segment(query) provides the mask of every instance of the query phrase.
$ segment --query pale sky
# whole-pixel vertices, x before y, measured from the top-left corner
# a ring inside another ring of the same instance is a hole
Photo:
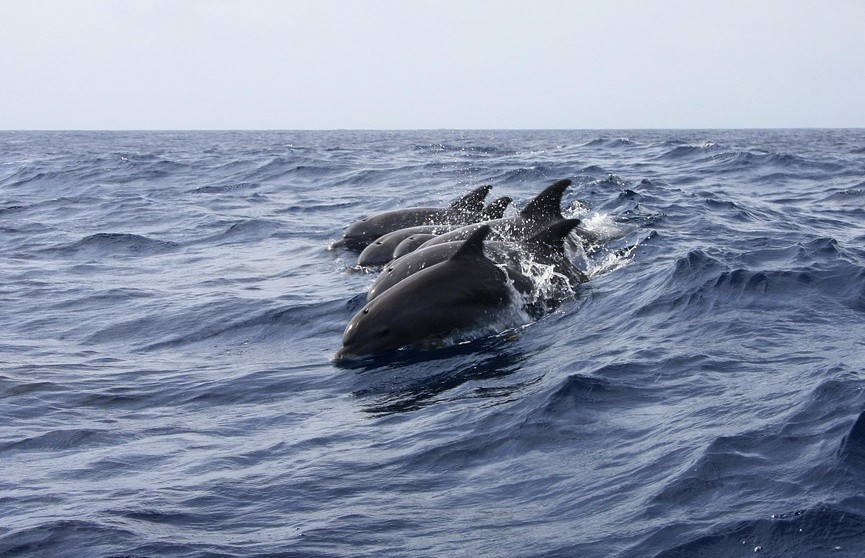
[[[0,129],[200,129],[679,128],[865,127],[865,0],[522,0],[0,0]]]

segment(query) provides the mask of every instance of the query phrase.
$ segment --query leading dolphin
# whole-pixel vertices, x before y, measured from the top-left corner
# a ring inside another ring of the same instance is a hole
[[[463,225],[481,220],[480,215],[484,208],[484,200],[492,187],[491,185],[483,185],[457,200],[446,208],[419,207],[388,211],[356,221],[345,229],[343,239],[334,243],[332,247],[343,247],[353,250],[361,250],[376,239],[385,234],[400,229],[414,226],[434,224],[446,224]]]
[[[370,302],[352,318],[344,332],[343,346],[334,357],[336,361],[389,352],[404,346],[432,347],[440,345],[445,338],[455,334],[466,333],[488,324],[503,315],[513,302],[506,273],[484,255],[482,243],[491,230],[484,225],[464,242],[458,251],[448,259],[412,275]]]

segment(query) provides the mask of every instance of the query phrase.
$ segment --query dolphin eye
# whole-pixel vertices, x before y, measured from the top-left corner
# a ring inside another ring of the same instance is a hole
[[[362,311],[363,314],[367,314],[369,313],[369,309],[368,308],[364,308]]]
[[[388,335],[389,333],[389,329],[385,328],[386,329],[379,330],[376,334],[377,337],[384,337]]]

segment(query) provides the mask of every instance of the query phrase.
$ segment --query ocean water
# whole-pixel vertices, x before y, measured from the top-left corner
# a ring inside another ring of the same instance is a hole
[[[860,556],[865,555],[865,130],[628,131],[209,132],[0,132],[0,556],[313,556],[483,556],[495,557]],[[339,367],[331,359],[376,274],[355,268],[355,254],[327,248],[350,222],[363,215],[401,207],[443,205],[482,183],[494,185],[489,198],[510,195],[518,207],[560,177],[573,179],[562,208],[604,239],[600,250],[570,255],[591,278],[575,296],[538,320],[449,348],[407,351]]]

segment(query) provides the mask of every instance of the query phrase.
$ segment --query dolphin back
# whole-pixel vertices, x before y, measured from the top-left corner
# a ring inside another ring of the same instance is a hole
[[[556,182],[546,188],[531,201],[520,213],[522,219],[529,222],[546,222],[555,221],[563,219],[561,212],[561,203],[564,192],[567,187],[571,185],[572,181],[568,179],[563,179]]]
[[[484,201],[492,186],[488,184],[479,187],[455,201],[450,205],[450,209],[470,213],[478,213],[484,209]]]

